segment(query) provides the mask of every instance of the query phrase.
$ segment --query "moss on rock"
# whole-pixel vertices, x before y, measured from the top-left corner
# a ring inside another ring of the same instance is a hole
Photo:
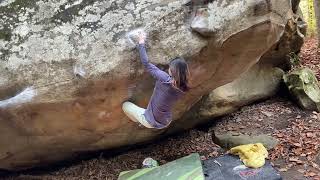
[[[293,97],[302,108],[309,110],[314,110],[320,112],[320,91],[319,84],[314,73],[309,69],[307,68],[302,68],[295,70],[283,76],[284,81]]]
[[[7,41],[10,41],[12,34],[10,30],[6,29],[0,29],[0,39]]]

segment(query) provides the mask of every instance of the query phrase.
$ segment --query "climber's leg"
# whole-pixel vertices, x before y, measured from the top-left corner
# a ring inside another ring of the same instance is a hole
[[[129,119],[135,122],[139,122],[137,120],[136,114],[137,110],[140,111],[140,107],[139,107],[134,104],[130,102],[124,102],[122,105],[122,109],[125,114],[129,117]]]
[[[138,106],[130,102],[124,102],[122,106],[122,108],[124,112],[129,118],[131,120],[135,122],[138,122],[144,126],[148,128],[153,128],[146,120],[144,115],[145,109],[141,108]]]
[[[152,127],[146,119],[144,115],[145,114],[141,114],[140,118],[138,119],[139,123],[148,128],[155,128],[153,127]]]

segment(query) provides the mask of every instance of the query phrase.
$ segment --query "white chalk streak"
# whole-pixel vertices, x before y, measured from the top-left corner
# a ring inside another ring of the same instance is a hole
[[[5,1],[0,1],[0,7],[3,6],[7,6],[16,1],[14,0],[3,0]]]
[[[29,87],[27,88],[15,96],[11,98],[1,101],[0,102],[0,108],[11,107],[9,106],[14,106],[29,102],[37,95],[37,91],[32,87]]]

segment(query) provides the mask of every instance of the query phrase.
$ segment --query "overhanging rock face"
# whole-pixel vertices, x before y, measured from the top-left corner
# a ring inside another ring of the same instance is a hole
[[[284,0],[253,0],[233,1],[221,0],[199,6],[194,6],[186,1],[163,0],[125,1],[100,1],[32,0],[28,1],[16,0],[5,0],[0,3],[0,61],[0,168],[11,170],[24,169],[61,160],[85,151],[113,148],[150,140],[166,132],[141,128],[129,121],[121,110],[122,102],[130,98],[140,106],[145,107],[153,90],[153,80],[143,70],[138,60],[137,52],[126,42],[125,33],[136,27],[144,27],[149,35],[148,53],[152,62],[164,67],[174,56],[185,56],[190,65],[192,76],[192,89],[174,108],[174,119],[178,119],[187,111],[204,95],[214,89],[232,81],[259,61],[260,57],[280,39],[288,21],[293,15],[290,0]],[[205,36],[190,26],[200,17],[204,22]],[[194,13],[200,8],[205,8],[207,13],[202,14]],[[183,124],[183,118],[176,122]]]

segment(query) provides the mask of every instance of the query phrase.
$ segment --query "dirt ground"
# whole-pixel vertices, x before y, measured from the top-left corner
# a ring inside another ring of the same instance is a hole
[[[320,177],[319,160],[318,158],[320,150],[320,114],[315,112],[307,111],[302,110],[286,98],[275,97],[267,101],[242,108],[241,110],[221,119],[216,126],[212,127],[215,131],[224,132],[233,132],[243,134],[267,134],[271,135],[279,140],[279,144],[274,149],[269,152],[269,159],[272,163],[281,173],[284,179],[296,180],[309,179],[315,179]]]
[[[157,160],[162,164],[187,155],[191,153],[198,152],[204,159],[218,156],[224,153],[222,149],[212,141],[212,136],[213,130],[218,128],[220,132],[229,131],[247,133],[249,128],[256,131],[267,134],[271,134],[279,139],[281,144],[278,146],[283,148],[283,157],[278,149],[270,152],[270,157],[277,156],[272,161],[276,168],[281,170],[282,176],[286,179],[307,179],[304,175],[312,172],[320,175],[320,171],[312,167],[311,160],[309,163],[305,156],[301,159],[299,163],[291,162],[289,159],[297,156],[289,156],[290,153],[294,152],[295,147],[294,142],[284,141],[277,136],[283,137],[287,136],[296,139],[295,136],[302,137],[302,132],[291,131],[295,123],[300,123],[309,128],[308,131],[314,133],[310,139],[301,139],[301,143],[302,148],[306,147],[307,141],[317,142],[316,152],[319,152],[320,126],[320,115],[309,111],[304,111],[285,98],[276,97],[264,102],[244,107],[238,111],[215,121],[216,123],[198,128],[182,134],[167,138],[153,144],[144,145],[128,151],[116,155],[112,157],[107,152],[103,152],[97,157],[79,162],[72,163],[65,166],[45,170],[24,172],[20,174],[11,175],[6,179],[69,179],[116,179],[121,171],[141,168],[141,164],[144,158],[151,157]],[[283,136],[279,135],[280,132],[289,132]],[[314,163],[320,164],[319,160],[312,159]],[[301,152],[309,153],[307,149],[302,149]],[[316,175],[315,176],[308,179],[314,179]]]
[[[110,180],[117,179],[120,172],[133,169],[141,168],[141,163],[145,158],[150,157],[157,160],[162,164],[196,152],[200,154],[203,159],[220,156],[226,152],[212,141],[213,131],[228,132],[232,131],[240,133],[262,133],[271,135],[279,140],[279,144],[270,153],[269,158],[273,164],[281,173],[284,179],[320,179],[320,114],[315,112],[302,110],[293,103],[290,98],[279,95],[266,101],[244,107],[238,111],[227,116],[213,120],[212,124],[206,125],[184,133],[159,140],[151,144],[141,146],[121,152],[113,152],[107,151],[84,158],[82,161],[76,161],[45,169],[21,172],[17,174],[8,174],[0,179],[64,179],[68,180],[79,179],[105,179]],[[309,39],[303,49],[301,57],[303,61],[303,66],[307,66],[314,70],[320,79],[320,50],[316,48],[316,41],[313,39]]]

